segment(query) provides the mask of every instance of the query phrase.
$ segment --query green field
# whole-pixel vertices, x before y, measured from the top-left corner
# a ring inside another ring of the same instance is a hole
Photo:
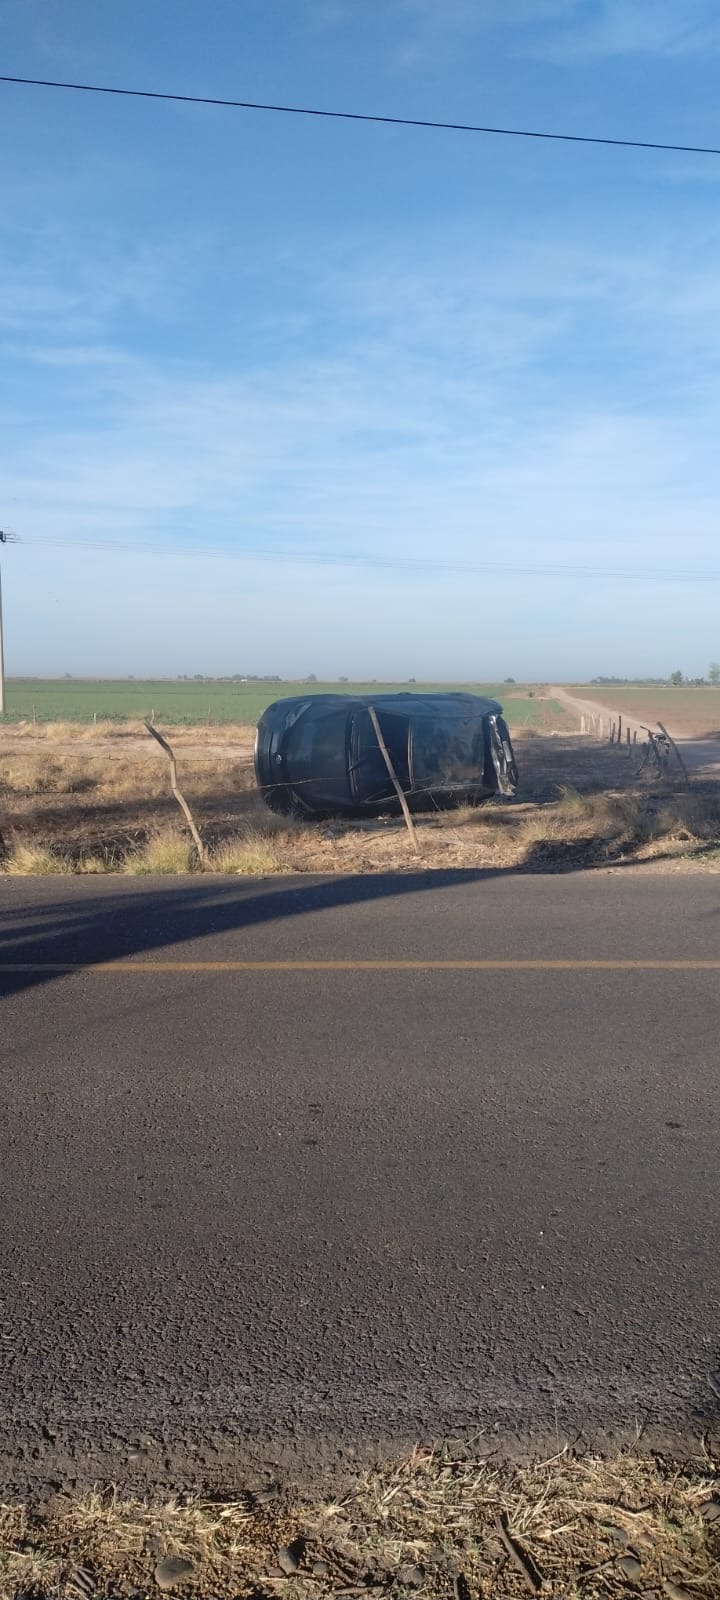
[[[264,709],[274,700],[288,695],[351,692],[419,691],[457,689],[497,697],[504,706],[508,721],[515,726],[539,726],[551,716],[562,726],[563,712],[553,701],[537,701],[524,686],[489,684],[328,683],[209,680],[168,680],[10,679],[7,684],[7,707],[5,723],[109,720],[116,722],[153,716],[159,723],[195,725],[208,721],[219,724],[255,724]]]

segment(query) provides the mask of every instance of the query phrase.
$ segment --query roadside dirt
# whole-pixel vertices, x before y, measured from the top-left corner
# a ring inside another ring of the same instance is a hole
[[[488,867],[512,870],[560,870],[570,867],[693,857],[712,864],[720,836],[720,784],[698,772],[689,795],[677,772],[661,783],[638,778],[638,753],[580,736],[527,736],[515,741],[522,780],[516,800],[422,815],[415,818],[423,863],[427,868]],[[0,869],[19,872],[191,871],[187,833],[169,788],[167,759],[145,734],[99,730],[95,737],[52,740],[45,728],[38,736],[5,728],[0,739]],[[274,872],[368,872],[409,869],[415,860],[402,819],[393,815],[370,821],[303,822],[277,818],[267,810],[256,788],[252,757],[253,729],[233,728],[220,738],[217,729],[168,729],[177,757],[180,786],[192,806],[215,871],[261,875]]]
[[[720,1478],[707,1452],[694,1462],[664,1460],[634,1449],[608,1460],[562,1452],[530,1466],[504,1466],[479,1440],[436,1448],[417,1446],[407,1457],[311,1495],[266,1482],[248,1486],[229,1500],[183,1496],[164,1499],[98,1491],[86,1498],[58,1494],[39,1513],[18,1502],[0,1507],[0,1598],[6,1600],[51,1595],[80,1600],[103,1594],[137,1600],[166,1591],[196,1600],[254,1600],[280,1593],[315,1600],[334,1595],[442,1600],[483,1596],[512,1600],[535,1593],[597,1600],[639,1594],[673,1600],[706,1600],[716,1595],[720,1546]]]

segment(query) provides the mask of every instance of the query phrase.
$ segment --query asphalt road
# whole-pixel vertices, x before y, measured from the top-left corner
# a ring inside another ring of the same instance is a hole
[[[122,1483],[233,1487],[251,1469],[306,1473],[458,1430],[480,1431],[499,1452],[580,1438],[597,1446],[644,1428],[647,1440],[677,1444],[720,1431],[720,1199],[718,1191],[720,1080],[720,877],[631,871],[547,877],[438,872],[325,881],[0,879],[0,1123],[2,1130],[0,1309],[0,1479],[8,1489],[113,1478]]]

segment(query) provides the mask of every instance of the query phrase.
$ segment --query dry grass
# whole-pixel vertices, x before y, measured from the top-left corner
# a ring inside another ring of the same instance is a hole
[[[122,743],[142,743],[149,751],[153,750],[145,724],[140,720],[114,722],[109,720],[87,723],[59,720],[45,723],[22,722],[1,726],[0,733],[3,749],[13,749],[17,744],[28,745],[36,744],[94,746],[107,742],[118,745]],[[229,745],[236,744],[253,747],[255,729],[245,724],[169,725],[157,723],[158,731],[162,732],[177,746]]]
[[[218,845],[212,853],[211,860],[212,870],[220,874],[237,875],[264,876],[281,870],[281,861],[276,843],[259,829],[249,827]]]
[[[0,1509],[0,1600],[50,1593],[80,1600],[98,1593],[121,1597],[158,1592],[154,1573],[159,1558],[180,1557],[190,1565],[174,1587],[184,1596],[245,1597],[285,1593],[289,1600],[310,1600],[335,1594],[397,1597],[412,1590],[420,1597],[468,1595],[475,1600],[506,1600],[529,1593],[569,1600],[607,1600],[634,1592],[676,1600],[710,1600],[720,1594],[720,1477],[710,1459],[682,1466],[631,1451],[610,1461],[567,1454],[529,1468],[499,1468],[464,1446],[415,1450],[408,1460],[363,1476],[332,1501],[255,1491],[226,1504],[177,1499],[158,1505],[96,1493],[84,1500],[58,1496],[42,1517],[17,1504]],[[284,1576],[277,1556],[290,1545],[298,1558],[297,1576]]]
[[[91,744],[100,739],[147,734],[141,722],[117,724],[109,720],[86,723],[74,722],[67,719],[49,722],[23,721],[2,727],[3,744],[19,741],[28,741],[54,744],[68,742],[80,744]]]
[[[423,867],[504,870],[552,870],[617,863],[684,860],[717,871],[720,830],[720,785],[694,778],[691,793],[637,777],[635,764],[622,753],[580,738],[534,738],[524,740],[521,758],[522,789],[518,801],[435,812],[416,818]],[[0,756],[0,828],[7,853],[4,864],[13,872],[54,870],[86,872],[188,872],[198,864],[168,786],[167,761],[146,736],[134,741],[116,728],[116,741],[104,750],[31,746],[29,739]],[[191,743],[199,734],[217,740],[217,729],[173,729],[181,786],[194,810],[215,872],[261,875],[277,872],[351,873],[410,869],[416,866],[401,819],[391,817],[374,821],[289,822],[268,812],[256,790],[247,730],[236,730],[246,744]]]
[[[74,759],[56,755],[51,758],[24,758],[22,753],[8,762],[0,761],[0,793],[22,796],[83,793],[94,789],[99,781],[95,763],[81,763]]]
[[[646,841],[651,825],[651,814],[646,797],[631,792],[616,794],[603,793],[587,795],[569,787],[563,787],[556,803],[540,807],[527,817],[519,832],[519,840],[527,855],[536,857],[544,848],[550,853],[560,847],[568,851],[583,844],[593,846],[600,854],[611,846],[614,851],[623,851],[626,847]]]
[[[3,864],[3,869],[12,876],[69,874],[75,870],[72,861],[67,855],[52,849],[48,846],[36,845],[29,843],[18,843],[12,848]]]
[[[130,851],[122,864],[122,870],[128,875],[178,875],[190,873],[197,868],[197,853],[190,835],[173,828],[169,828],[150,836],[141,846]]]

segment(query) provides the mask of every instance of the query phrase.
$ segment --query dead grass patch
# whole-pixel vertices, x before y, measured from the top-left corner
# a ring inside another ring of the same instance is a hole
[[[3,863],[3,870],[14,876],[71,874],[75,869],[71,858],[66,854],[46,846],[19,842],[12,847]]]
[[[519,831],[518,842],[526,859],[585,847],[596,854],[606,854],[610,848],[616,854],[646,841],[651,827],[651,812],[646,797],[631,792],[622,794],[583,794],[572,788],[564,787],[557,802],[539,807],[528,816]]]
[[[670,1600],[710,1600],[720,1594],[720,1477],[711,1459],[681,1465],[630,1451],[610,1461],[562,1453],[556,1459],[525,1468],[501,1468],[466,1446],[452,1445],[437,1449],[420,1448],[396,1465],[366,1473],[331,1500],[256,1490],[225,1504],[179,1498],[160,1504],[96,1493],[82,1500],[58,1496],[43,1516],[17,1504],[0,1509],[0,1600],[35,1594],[136,1596],[157,1592],[156,1563],[171,1556],[189,1564],[174,1586],[183,1596],[246,1597],[286,1593],[288,1600],[336,1595],[446,1597],[455,1594],[477,1600],[506,1600],[531,1593],[570,1600],[607,1600],[634,1592]],[[284,1576],[280,1555],[297,1572]]]
[[[263,876],[281,871],[281,862],[277,846],[273,840],[258,829],[248,827],[241,833],[224,841],[213,850],[211,857],[211,866],[213,871],[221,874]]]
[[[8,762],[0,758],[0,794],[24,795],[69,794],[82,793],[96,788],[98,777],[89,764],[62,756],[24,758],[22,754]]]
[[[19,722],[0,726],[0,739],[3,749],[12,749],[16,744],[27,745],[37,744],[91,746],[107,742],[115,744],[127,743],[147,745],[150,750],[149,736],[142,720],[119,722],[108,720],[86,723],[60,720],[45,723]],[[246,724],[170,724],[156,723],[158,730],[166,735],[171,742],[179,747],[222,746],[238,745],[246,748],[254,743],[255,728]]]
[[[699,869],[720,837],[720,784],[695,778],[690,792],[637,778],[636,765],[623,752],[577,737],[533,738],[523,740],[520,798],[511,804],[495,801],[417,816],[422,866],[428,869],[564,870],[615,862],[693,859]],[[102,752],[76,743],[67,753],[47,741],[38,749],[27,741],[0,758],[0,830],[13,857],[23,845],[36,852],[37,872],[42,855],[65,859],[79,872],[129,871],[188,872],[198,865],[169,790],[167,763],[146,735],[134,742],[123,727]],[[180,785],[193,809],[216,871],[262,875],[271,872],[346,873],[409,870],[416,866],[401,819],[393,817],[369,821],[296,821],[271,814],[256,791],[248,729],[233,730],[247,742],[217,746],[218,729],[170,729],[177,750]],[[156,840],[170,833],[176,842],[164,848]]]
[[[123,872],[129,875],[181,875],[193,872],[197,867],[197,854],[191,837],[177,829],[169,828],[151,836],[141,845],[130,851],[125,858],[122,865]]]

